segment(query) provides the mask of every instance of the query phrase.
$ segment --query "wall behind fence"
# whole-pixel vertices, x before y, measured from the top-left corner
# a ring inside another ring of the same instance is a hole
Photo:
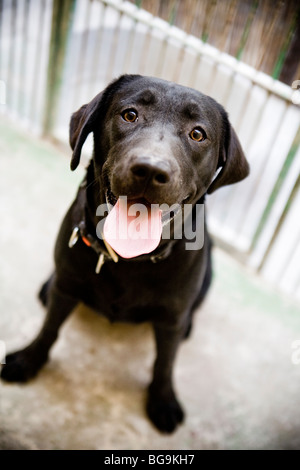
[[[190,86],[212,96],[224,105],[239,136],[251,166],[251,176],[240,185],[223,188],[208,199],[210,230],[217,240],[239,254],[246,263],[261,271],[263,276],[300,300],[300,216],[299,173],[300,167],[299,134],[300,114],[299,106],[293,103],[298,99],[291,88],[252,68],[143,10],[137,8],[131,3],[115,0],[66,0],[22,1],[4,0],[1,4],[1,46],[0,79],[6,83],[7,93],[6,106],[0,105],[3,113],[10,113],[35,127],[38,131],[62,142],[68,142],[68,128],[70,115],[105,87],[109,81],[123,73],[137,73],[155,76]],[[90,150],[89,141],[85,149]]]
[[[257,69],[280,80],[289,85],[300,76],[300,65],[299,61],[300,49],[300,5],[298,0],[223,0],[219,1],[205,0],[130,0],[131,2],[140,6],[155,15],[210,44],[222,51],[234,56]]]

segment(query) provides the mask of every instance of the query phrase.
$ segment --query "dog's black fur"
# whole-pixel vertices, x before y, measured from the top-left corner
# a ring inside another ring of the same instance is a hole
[[[81,107],[72,117],[70,127],[70,144],[73,150],[71,165],[72,171],[78,166],[82,147],[89,133],[94,133],[94,154],[87,171],[86,182],[68,212],[61,226],[55,249],[55,272],[41,289],[40,298],[47,307],[45,323],[36,339],[27,348],[7,356],[1,375],[6,381],[26,381],[35,375],[47,360],[49,351],[57,337],[59,328],[80,300],[98,310],[112,320],[118,321],[151,322],[154,329],[157,351],[152,381],[148,389],[147,412],[152,421],[162,432],[172,432],[183,419],[183,411],[175,395],[172,382],[173,363],[180,341],[190,333],[193,311],[199,306],[209,287],[211,279],[211,243],[205,228],[205,241],[202,250],[185,250],[186,240],[163,240],[153,253],[128,260],[120,258],[118,264],[107,260],[98,275],[94,271],[99,255],[80,238],[73,248],[67,248],[70,236],[83,209],[87,233],[96,239],[97,222],[96,209],[108,197],[115,202],[120,195],[150,203],[181,204],[203,202],[204,196],[222,186],[237,182],[248,176],[249,168],[237,137],[223,108],[211,98],[197,91],[158,79],[126,74],[114,81],[88,104]],[[133,110],[135,114],[126,114],[126,110]],[[201,135],[202,141],[192,139]]]

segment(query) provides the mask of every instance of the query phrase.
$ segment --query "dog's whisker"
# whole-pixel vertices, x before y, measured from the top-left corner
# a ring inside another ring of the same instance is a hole
[[[88,184],[87,183],[86,189],[88,189],[94,185],[96,185],[98,181],[97,182],[97,178],[95,178],[95,179]]]

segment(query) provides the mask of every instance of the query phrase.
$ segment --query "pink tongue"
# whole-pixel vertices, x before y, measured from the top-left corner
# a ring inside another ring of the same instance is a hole
[[[151,209],[147,206],[141,203],[135,202],[128,202],[126,197],[121,197],[110,212],[105,221],[103,234],[105,239],[109,244],[118,254],[124,258],[132,258],[144,254],[152,252],[158,246],[160,242],[162,231],[161,211],[157,205],[152,205]]]

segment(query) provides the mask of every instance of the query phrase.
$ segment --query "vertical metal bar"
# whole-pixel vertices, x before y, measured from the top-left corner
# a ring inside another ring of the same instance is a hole
[[[143,74],[146,68],[147,59],[149,54],[150,45],[152,37],[153,26],[149,25],[151,26],[148,26],[148,30],[146,34],[145,32],[144,39],[144,45],[143,54],[141,58],[140,65],[140,73]]]
[[[9,55],[11,42],[10,39],[10,28],[11,8],[5,0],[1,0],[1,6],[0,29],[0,67],[0,105],[5,105],[0,107],[1,112],[6,113],[8,108],[7,103],[8,76],[10,53]]]
[[[275,282],[280,280],[286,269],[289,261],[293,258],[295,245],[299,239],[298,237],[299,233],[299,225],[297,224],[293,229],[293,233],[288,232],[288,243],[284,243],[284,252],[283,256],[280,249],[280,258],[279,255],[278,238],[280,242],[280,236],[282,231],[287,232],[289,227],[291,226],[291,207],[295,201],[296,205],[298,201],[300,201],[299,197],[300,193],[300,175],[298,178],[281,215],[280,219],[271,239],[263,258],[259,267],[259,271],[266,275],[267,278]],[[271,261],[270,265],[268,267],[268,258],[270,255]],[[272,256],[272,251],[277,248],[275,255]],[[288,224],[287,226],[288,219],[290,219]]]
[[[45,23],[46,10],[46,6],[45,1],[47,0],[43,0],[38,3],[40,9],[39,12],[38,26],[37,46],[35,52],[34,62],[33,69],[33,77],[38,77],[40,72],[40,60],[38,51],[39,51],[38,47],[40,47],[42,43],[42,40]],[[37,114],[38,99],[38,95],[36,91],[37,82],[33,79],[31,85],[29,94],[30,94],[29,108],[28,113],[29,118],[31,122],[35,123]]]
[[[14,89],[14,74],[15,52],[15,44],[14,39],[16,35],[16,16],[17,4],[16,0],[12,0],[11,6],[10,19],[10,34],[9,43],[10,41],[9,47],[10,49],[8,61],[7,82],[7,104],[9,108],[11,108],[13,99]]]
[[[201,58],[202,60],[202,55],[201,53],[197,53],[194,59],[194,63],[192,71],[189,82],[187,85],[187,86],[192,87],[197,87],[195,82],[197,78],[200,66]]]
[[[299,129],[294,140],[289,152],[284,162],[280,173],[274,187],[268,200],[265,208],[256,230],[253,236],[252,243],[252,251],[266,223],[275,201],[279,193],[294,160],[298,150],[300,146],[300,129]]]
[[[4,11],[3,4],[3,0],[0,0],[0,80],[3,79],[3,62],[2,57],[1,44],[3,44],[3,9]]]
[[[21,117],[24,113],[24,105],[25,85],[24,81],[25,73],[27,62],[27,52],[28,30],[28,20],[29,0],[25,0],[23,7],[22,30],[19,34],[22,36],[21,43],[21,51],[19,75],[18,79],[19,85],[16,108],[19,116]]]
[[[124,56],[122,65],[120,69],[123,73],[127,73],[130,68],[132,55],[134,51],[133,52],[133,47],[135,36],[137,29],[137,25],[138,23],[136,19],[132,19],[132,25],[129,33],[128,44],[127,42],[126,52]]]
[[[110,46],[110,59],[108,63],[107,70],[105,76],[105,80],[106,82],[110,81],[113,77],[114,68],[115,64],[115,53],[120,35],[120,31],[121,23],[124,13],[121,11],[117,10],[119,15],[118,21],[117,22],[115,26],[115,29],[113,37]]]
[[[155,72],[155,76],[160,77],[162,78],[162,74],[165,58],[168,45],[169,35],[168,37],[168,33],[163,40],[163,41],[160,47],[159,58],[157,62]]]
[[[84,81],[86,78],[84,75],[86,68],[85,66],[88,54],[87,53],[88,38],[91,31],[89,25],[90,21],[91,5],[91,0],[88,0],[84,17],[83,22],[84,20],[84,28],[82,32],[81,39],[81,44],[80,44],[78,60],[76,74],[76,81],[74,85],[74,96],[80,96],[79,102],[83,101],[83,93]]]
[[[265,132],[266,136],[264,141],[269,142],[268,148],[261,148],[261,153],[259,158],[255,162],[252,169],[253,182],[255,178],[255,184],[244,188],[243,197],[243,201],[241,200],[237,206],[237,204],[231,205],[224,221],[225,224],[227,224],[233,213],[240,216],[235,218],[235,221],[231,220],[231,228],[240,234],[245,233],[244,226],[253,203],[254,196],[252,195],[256,192],[260,179],[260,175],[264,173],[274,144],[279,133],[281,125],[285,118],[288,108],[287,104],[285,102],[281,102],[282,107],[278,109],[276,118],[272,124],[271,132]],[[271,95],[269,97],[260,119],[257,123],[257,129],[266,129],[265,123],[266,115],[272,115],[271,105],[275,98]],[[257,222],[254,220],[251,226],[251,232],[248,231],[249,243],[255,233],[257,226],[253,225]],[[256,153],[255,148],[259,145],[254,140],[254,146],[250,148],[249,154],[249,158],[252,158],[253,163],[254,153]],[[231,189],[234,192],[238,191],[238,186]]]
[[[104,29],[105,21],[105,17],[107,9],[107,5],[103,2],[101,2],[102,6],[100,22],[97,32],[97,35],[95,41],[95,45],[92,63],[91,70],[91,80],[92,82],[96,82],[99,74],[99,71],[101,62],[100,57],[101,59],[101,52],[100,54],[101,49],[100,45],[102,44],[103,38]],[[94,91],[99,91],[98,89]]]
[[[172,79],[174,82],[178,82],[181,72],[182,69],[185,56],[187,53],[187,45],[181,45],[180,48],[179,56],[178,57],[176,66]]]
[[[66,0],[62,2],[59,0],[53,0],[52,22],[51,31],[50,50],[48,68],[48,76],[46,94],[46,100],[44,112],[43,127],[43,135],[50,135],[54,125],[54,121],[58,103],[59,94],[61,86],[67,41],[72,23],[75,7],[76,0]]]

